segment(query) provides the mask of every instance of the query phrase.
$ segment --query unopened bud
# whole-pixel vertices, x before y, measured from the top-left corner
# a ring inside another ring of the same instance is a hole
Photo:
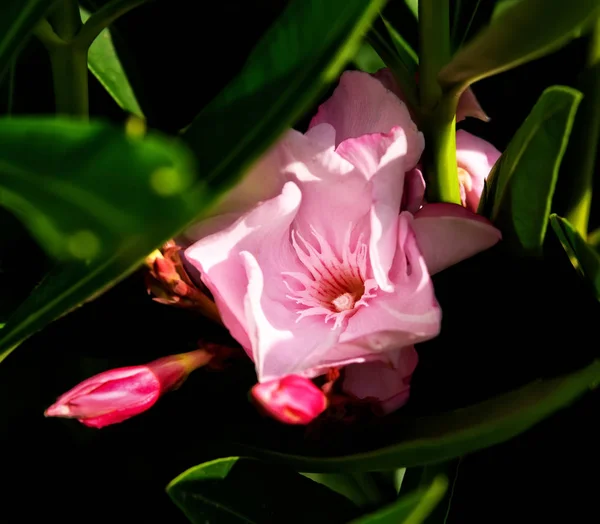
[[[44,412],[46,417],[56,417],[75,418],[86,426],[100,428],[126,420],[147,410],[154,405],[161,395],[180,386],[192,371],[207,364],[213,358],[211,353],[202,349],[186,353],[165,357],[144,365],[119,368],[103,372],[84,381],[63,395]]]
[[[279,421],[288,424],[304,425],[309,423],[327,409],[327,398],[323,392],[309,380],[303,377],[295,375],[289,375],[283,378],[264,383],[256,384],[251,391],[253,400],[265,413]]]

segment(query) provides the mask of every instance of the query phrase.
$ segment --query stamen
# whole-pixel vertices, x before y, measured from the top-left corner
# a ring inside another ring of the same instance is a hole
[[[303,287],[299,290],[295,289],[284,278],[284,283],[290,293],[287,297],[303,308],[299,310],[297,322],[306,316],[324,315],[325,323],[334,318],[334,329],[338,326],[360,306],[368,306],[366,299],[374,297],[377,286],[374,279],[366,279],[368,247],[363,241],[363,235],[359,236],[353,251],[350,246],[352,227],[350,223],[345,239],[341,260],[337,256],[328,242],[317,230],[311,227],[311,232],[318,244],[318,249],[307,241],[298,231],[292,231],[291,240],[295,251],[306,272],[284,272],[282,276],[293,278]]]

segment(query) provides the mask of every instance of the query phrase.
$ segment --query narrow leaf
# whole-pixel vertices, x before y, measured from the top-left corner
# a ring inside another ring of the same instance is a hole
[[[448,485],[447,479],[443,476],[437,476],[427,488],[400,497],[397,502],[381,509],[376,512],[352,521],[351,524],[423,524],[434,509],[443,497]]]
[[[595,251],[593,247],[586,242],[569,222],[565,219],[554,214],[550,216],[550,223],[553,230],[568,256],[575,269],[588,281],[596,296],[600,301],[600,255]]]
[[[298,470],[318,472],[363,471],[383,471],[398,467],[418,466],[447,460],[503,442],[525,431],[556,411],[570,404],[600,381],[600,359],[584,368],[567,375],[535,381],[523,387],[471,406],[436,415],[404,419],[403,423],[391,428],[396,444],[371,451],[344,456],[326,458],[289,454],[247,446],[236,446],[246,454],[288,465]]]
[[[90,47],[88,55],[88,65],[89,69],[121,108],[143,119],[143,114],[113,44],[111,33],[109,29],[104,29]],[[84,22],[89,18],[90,13],[84,9],[80,8],[81,15]]]
[[[555,51],[580,34],[582,30],[600,14],[600,5],[597,0],[579,0],[575,2],[566,2],[562,0],[530,0],[517,3],[504,11],[491,24],[459,51],[442,70],[439,76],[440,82],[447,90],[459,85],[463,89],[474,82],[512,68]]]

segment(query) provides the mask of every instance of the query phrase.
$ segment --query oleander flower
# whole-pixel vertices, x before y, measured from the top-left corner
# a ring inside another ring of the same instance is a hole
[[[291,375],[313,378],[333,367],[380,362],[393,368],[399,363],[395,352],[436,336],[440,331],[441,312],[434,293],[430,275],[494,245],[501,235],[488,221],[457,205],[445,204],[408,205],[416,199],[407,194],[415,185],[415,168],[424,147],[423,137],[416,127],[404,103],[375,77],[361,72],[345,72],[333,96],[320,107],[305,134],[290,129],[252,169],[240,187],[225,198],[221,213],[186,233],[196,241],[185,250],[185,257],[198,271],[215,300],[225,325],[255,363],[259,383],[267,383]],[[390,399],[407,388],[404,378],[396,383],[397,391],[385,390]],[[360,366],[349,368],[353,384],[360,380]]]

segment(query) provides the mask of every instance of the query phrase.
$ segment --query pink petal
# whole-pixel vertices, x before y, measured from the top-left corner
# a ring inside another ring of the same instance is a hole
[[[416,213],[413,228],[419,248],[425,260],[430,274],[434,274],[491,247],[501,240],[501,233],[487,219],[468,210],[460,205],[444,203],[432,203],[426,205]]]
[[[390,353],[390,362],[375,361],[347,366],[344,370],[344,377],[342,387],[344,392],[348,393],[359,399],[365,399],[370,398],[378,400],[378,412],[382,415],[388,414],[403,406],[408,401],[410,390],[410,380],[418,362],[418,354],[413,346],[408,346]]]
[[[365,221],[370,209],[371,201],[368,180],[365,175],[335,151],[335,131],[328,123],[313,127],[306,135],[291,130],[282,142],[282,169],[284,177],[298,185],[302,194],[302,202],[293,225],[305,238],[310,238],[312,228],[318,230],[328,241],[338,254],[342,251],[349,225],[356,227]]]
[[[316,376],[320,373],[312,369],[320,366],[327,351],[337,343],[341,328],[332,329],[332,323],[326,324],[322,316],[302,318],[300,322],[292,301],[283,295],[279,296],[269,293],[269,287],[273,288],[273,282],[267,283],[264,279],[269,276],[273,279],[276,275],[265,275],[255,257],[249,252],[241,253],[248,279],[248,287],[245,299],[245,310],[258,378],[259,382],[267,382],[288,375]]]
[[[406,136],[401,128],[395,126],[390,133],[384,134],[380,133],[367,135],[354,139],[347,139],[338,146],[337,153],[358,168],[366,177],[372,181],[370,194],[364,193],[356,198],[368,197],[371,202],[369,256],[375,280],[382,290],[388,292],[392,291],[393,287],[388,275],[396,252],[398,233],[397,227],[404,186],[405,174],[404,162],[407,149]]]
[[[374,359],[388,358],[384,353],[435,337],[439,333],[441,320],[441,311],[435,297],[432,283],[423,257],[419,251],[414,233],[411,228],[412,216],[408,213],[402,213],[399,218],[398,239],[398,249],[390,274],[395,289],[393,293],[377,292],[377,296],[370,300],[367,307],[360,308],[348,321],[348,325],[341,336],[338,350],[348,355],[366,355]]]
[[[269,276],[280,280],[281,264],[287,260],[287,267],[293,267],[295,256],[291,249],[289,238],[289,229],[301,203],[301,192],[294,183],[286,183],[280,195],[261,204],[227,229],[206,237],[189,247],[185,252],[186,259],[201,272],[203,280],[213,295],[224,323],[234,337],[252,357],[252,348],[248,334],[248,325],[244,310],[248,281],[243,260],[239,253],[246,250],[256,250],[264,253],[264,263],[271,271]],[[265,245],[271,246],[271,250],[262,250]]]
[[[487,123],[490,119],[489,116],[484,112],[475,95],[471,88],[469,86],[462,94],[459,100],[457,108],[456,121],[459,122],[463,120],[467,117],[473,117],[481,120]]]
[[[406,161],[406,169],[412,169],[418,161],[423,148],[423,135],[419,132],[411,118],[406,105],[393,93],[384,87],[381,82],[367,73],[356,71],[346,71],[341,77],[338,86],[331,97],[320,106],[317,113],[310,123],[309,129],[323,123],[329,123],[334,127],[336,134],[336,146],[348,138],[357,138],[363,135],[375,133],[389,133],[392,128],[398,126],[402,128],[406,134],[408,151]]]
[[[401,210],[408,211],[413,214],[420,209],[424,202],[425,190],[426,187],[424,178],[421,169],[416,168],[406,173],[402,197]]]
[[[458,130],[456,134],[457,150],[457,159],[458,167],[464,169],[470,177],[470,183],[467,188],[464,188],[465,196],[465,206],[476,213],[484,186],[484,182],[487,178],[492,168],[502,154],[490,143],[463,130]]]

